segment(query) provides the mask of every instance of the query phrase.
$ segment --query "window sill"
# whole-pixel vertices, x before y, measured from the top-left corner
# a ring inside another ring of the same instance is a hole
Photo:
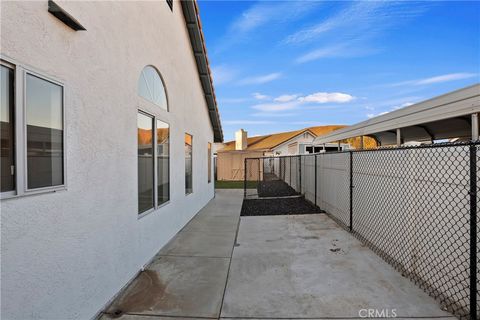
[[[49,187],[30,190],[26,191],[21,194],[19,194],[14,191],[5,192],[0,194],[0,200],[4,200],[11,199],[20,198],[32,195],[36,195],[50,193],[54,193],[62,191],[67,191],[67,187],[63,185],[61,186]]]
[[[148,215],[155,212],[168,205],[169,203],[170,205],[170,200],[169,200],[154,208],[152,208],[142,213],[137,215],[137,220],[139,220]]]

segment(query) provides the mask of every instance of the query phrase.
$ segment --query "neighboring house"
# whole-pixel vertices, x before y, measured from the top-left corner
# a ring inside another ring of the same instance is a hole
[[[129,2],[35,1],[1,1],[1,319],[92,319],[214,195],[212,144],[223,140],[222,132],[196,3],[192,1]]]
[[[318,145],[314,145],[313,140],[317,137],[345,127],[342,125],[331,125],[327,126],[308,127],[304,129],[261,136],[248,137],[247,132],[242,129],[235,133],[237,139],[227,142],[222,145],[217,144],[217,180],[242,180],[244,172],[244,159],[247,158],[269,156],[281,156],[334,151],[349,149],[352,145],[346,142],[341,144],[333,143]]]

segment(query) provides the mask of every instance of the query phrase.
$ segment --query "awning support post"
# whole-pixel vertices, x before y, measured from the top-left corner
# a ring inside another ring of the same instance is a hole
[[[479,128],[478,113],[473,113],[471,116],[472,141],[475,141],[479,139]]]
[[[396,130],[396,139],[397,147],[401,146],[402,142],[401,130],[402,129],[398,128]]]

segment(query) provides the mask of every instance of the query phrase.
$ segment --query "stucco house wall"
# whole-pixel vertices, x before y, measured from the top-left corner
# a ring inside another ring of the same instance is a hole
[[[1,319],[90,319],[154,256],[156,252],[196,214],[214,195],[214,185],[207,182],[207,142],[213,142],[213,134],[180,3],[175,1],[172,12],[165,1],[155,2],[70,2],[56,1],[86,27],[87,31],[74,31],[47,12],[47,1],[1,1],[1,53],[3,57],[60,80],[65,85],[66,149],[67,190],[1,200]],[[145,65],[153,65],[161,72],[168,93],[169,111],[151,110],[160,119],[170,124],[170,203],[139,219],[137,212],[137,113],[140,99],[137,94],[137,80]],[[186,197],[184,183],[184,136],[186,132],[193,135],[193,193]]]

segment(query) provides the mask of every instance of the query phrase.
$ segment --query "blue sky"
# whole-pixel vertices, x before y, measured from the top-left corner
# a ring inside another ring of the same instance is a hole
[[[340,124],[353,124],[383,113],[457,89],[480,82],[480,2],[401,2],[265,1],[200,1],[199,5],[222,123],[226,140],[232,140],[235,130],[245,128],[250,136],[298,129],[317,125]]]

